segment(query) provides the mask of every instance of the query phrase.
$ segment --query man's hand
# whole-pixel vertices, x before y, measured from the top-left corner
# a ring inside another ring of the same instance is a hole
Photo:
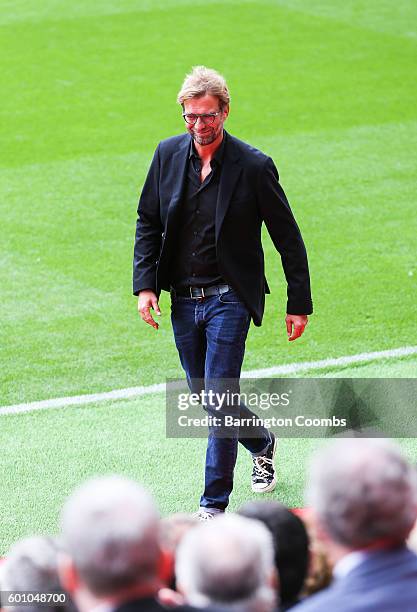
[[[301,336],[308,322],[308,315],[295,315],[287,314],[285,321],[286,321],[287,332],[289,341],[295,340]]]
[[[138,300],[138,310],[139,314],[143,320],[157,330],[159,328],[159,324],[155,321],[150,313],[151,307],[159,317],[161,314],[158,303],[158,299],[156,295],[153,291],[149,290],[144,290],[139,293]]]

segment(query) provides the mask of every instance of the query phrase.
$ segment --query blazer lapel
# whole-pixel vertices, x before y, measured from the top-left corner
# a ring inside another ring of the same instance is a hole
[[[239,163],[239,157],[234,146],[232,137],[228,134],[224,154],[217,201],[216,208],[215,231],[215,239],[217,243],[223,221],[225,216],[235,187],[242,169]]]
[[[185,135],[184,139],[181,143],[176,152],[172,155],[171,162],[171,169],[169,183],[172,183],[172,191],[169,202],[168,207],[165,225],[162,248],[160,259],[162,259],[162,252],[166,252],[170,244],[172,244],[177,232],[182,194],[184,189],[187,167],[190,139]]]
[[[186,178],[187,165],[190,142],[189,134],[186,134],[184,140],[172,157],[173,185],[172,193],[168,209],[168,217],[170,217],[177,207],[181,200]]]

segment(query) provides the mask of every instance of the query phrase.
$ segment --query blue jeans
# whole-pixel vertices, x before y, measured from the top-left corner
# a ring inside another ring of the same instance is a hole
[[[239,381],[245,348],[245,343],[250,323],[250,313],[233,289],[224,294],[198,299],[176,296],[172,296],[171,317],[175,340],[182,366],[185,371],[189,387],[192,392],[199,392],[202,380],[206,391],[224,391],[220,387],[225,384],[224,379],[229,379],[226,384],[231,392],[239,391]],[[199,506],[214,511],[224,511],[228,504],[233,487],[233,474],[237,456],[238,441],[254,455],[264,454],[270,440],[268,430],[258,425],[252,425],[249,438],[246,431],[238,430],[235,435],[227,437],[216,435],[216,426],[210,426],[209,430],[205,470],[205,488]],[[256,416],[243,404],[239,404],[236,409],[241,418],[251,418]],[[229,414],[233,407],[227,409]],[[209,406],[206,411],[211,411]],[[219,412],[214,413],[219,417]]]

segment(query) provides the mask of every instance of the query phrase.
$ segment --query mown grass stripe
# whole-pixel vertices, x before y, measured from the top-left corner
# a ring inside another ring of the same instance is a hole
[[[151,385],[111,390],[112,391],[84,395],[64,397],[0,407],[0,416],[56,408],[62,408],[77,405],[77,406],[94,403],[125,399],[132,399],[147,395],[165,392],[165,382]],[[417,354],[417,345],[381,351],[363,353],[315,361],[303,362],[280,365],[268,368],[251,370],[242,373],[243,378],[265,378],[288,374],[295,374],[302,371],[320,370],[332,367],[342,367],[356,363],[369,362],[385,359],[389,359]]]

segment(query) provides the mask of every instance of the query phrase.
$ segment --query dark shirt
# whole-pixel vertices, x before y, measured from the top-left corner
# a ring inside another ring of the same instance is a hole
[[[202,183],[200,179],[202,163],[195,149],[193,141],[191,141],[188,165],[179,222],[179,230],[176,242],[175,256],[171,265],[171,285],[177,289],[189,286],[204,287],[225,282],[219,273],[216,253],[215,236],[215,222],[216,208],[223,156],[226,144],[226,134],[224,133],[223,141],[215,153],[210,163],[211,171]]]

